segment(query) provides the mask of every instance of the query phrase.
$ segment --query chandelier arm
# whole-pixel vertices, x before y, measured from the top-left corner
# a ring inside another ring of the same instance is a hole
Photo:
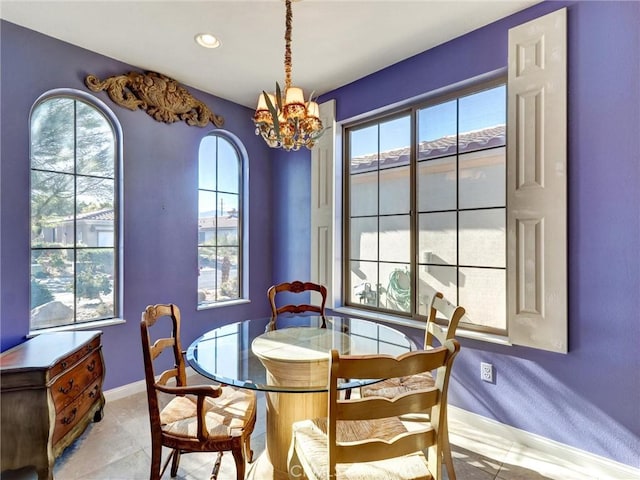
[[[291,44],[292,20],[292,13],[291,0],[286,0],[286,20],[285,25],[286,29],[285,34],[285,56],[284,60],[285,72],[285,92],[291,85],[291,75],[292,65]]]

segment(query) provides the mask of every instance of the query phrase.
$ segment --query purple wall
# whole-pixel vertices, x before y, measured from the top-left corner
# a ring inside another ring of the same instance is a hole
[[[569,313],[570,353],[563,355],[520,347],[505,347],[462,339],[463,348],[456,362],[449,400],[454,405],[506,424],[640,468],[640,127],[640,2],[545,2],[321,96],[320,100],[336,99],[338,122],[506,67],[507,66],[507,29],[567,5],[568,9],[568,54],[569,62],[568,127]],[[496,380],[492,385],[479,380],[479,365],[482,360],[494,364]]]
[[[310,262],[309,251],[311,239],[310,234],[311,172],[311,160],[309,151],[305,149],[296,152],[274,151],[271,158],[273,169],[271,178],[273,193],[273,213],[272,217],[278,226],[273,232],[273,277],[274,283],[296,280],[308,281],[310,273]]]
[[[126,324],[102,328],[107,373],[105,387],[111,388],[142,379],[144,375],[140,345],[139,321],[141,313],[148,304],[173,302],[181,307],[183,316],[182,333],[185,347],[200,334],[216,325],[252,317],[269,315],[266,291],[272,279],[271,200],[269,157],[272,153],[254,132],[249,109],[192,89],[193,93],[226,119],[224,128],[240,138],[248,152],[250,177],[249,194],[250,243],[249,304],[196,311],[197,265],[197,162],[199,142],[212,128],[191,127],[182,122],[168,125],[155,121],[142,111],[129,111],[113,103],[104,92],[95,95],[106,103],[118,118],[123,130],[124,226],[124,295],[123,314]],[[29,111],[34,102],[42,93],[55,88],[72,88],[91,93],[84,85],[83,78],[90,73],[102,78],[139,69],[3,21],[1,25],[1,118],[1,260],[0,327],[2,350],[21,342],[29,329]]]

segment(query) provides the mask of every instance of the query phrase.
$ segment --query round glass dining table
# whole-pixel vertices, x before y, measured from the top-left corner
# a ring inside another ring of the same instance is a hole
[[[293,422],[308,418],[326,417],[327,413],[328,367],[330,351],[335,349],[342,355],[388,354],[395,356],[417,349],[416,344],[405,334],[388,326],[367,320],[334,316],[279,316],[276,321],[266,318],[241,321],[216,328],[196,339],[187,349],[187,361],[195,371],[212,380],[232,386],[266,392],[266,450],[273,469],[273,478],[287,478],[287,455]],[[374,382],[367,379],[344,379],[338,387],[346,391]]]

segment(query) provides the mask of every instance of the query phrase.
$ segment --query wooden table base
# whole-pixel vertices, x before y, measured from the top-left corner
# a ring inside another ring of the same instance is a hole
[[[327,415],[327,393],[281,393],[267,392],[266,397],[267,410],[266,415],[266,448],[270,462],[273,466],[273,479],[288,479],[288,470],[287,459],[289,447],[291,440],[292,424],[297,421],[312,418],[323,417]]]

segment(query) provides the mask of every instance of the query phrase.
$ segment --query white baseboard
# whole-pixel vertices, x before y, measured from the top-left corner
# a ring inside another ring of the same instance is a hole
[[[558,463],[570,466],[572,470],[584,471],[584,478],[605,480],[640,480],[640,469],[635,468],[579,449],[496,421],[451,405],[449,405],[448,410],[451,425],[458,422],[471,428],[512,442],[517,445],[543,453],[550,457],[558,459]],[[454,431],[450,427],[451,439],[452,443],[458,445]],[[472,441],[468,449],[473,450]]]
[[[145,380],[135,382],[111,389],[104,391],[105,401],[115,401],[138,393],[146,391],[146,384]]]

